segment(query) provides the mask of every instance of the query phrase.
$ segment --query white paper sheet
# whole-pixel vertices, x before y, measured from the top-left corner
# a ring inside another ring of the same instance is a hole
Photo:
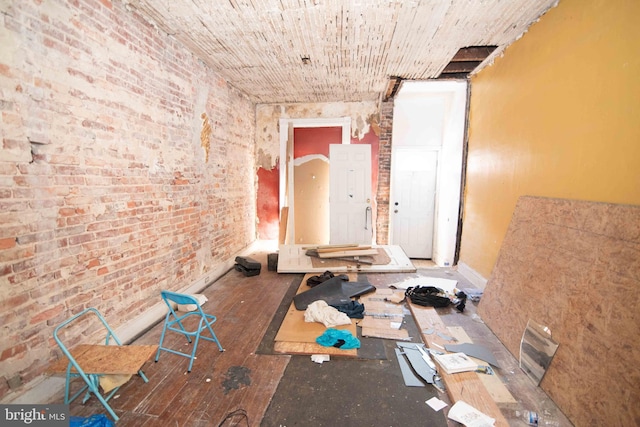
[[[468,427],[493,427],[496,420],[492,418],[463,401],[459,399],[450,409],[448,413],[448,418],[463,424]]]
[[[433,397],[424,403],[428,404],[434,411],[438,411],[442,409],[447,406],[448,406],[447,403],[441,400],[436,397]]]

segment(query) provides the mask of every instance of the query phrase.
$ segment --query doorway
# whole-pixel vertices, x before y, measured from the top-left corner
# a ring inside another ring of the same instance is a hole
[[[437,177],[437,170],[439,150],[420,147],[403,147],[395,150],[392,159],[392,173],[391,191],[393,195],[390,209],[391,233],[391,241],[395,244],[401,246],[409,258],[424,259],[431,259],[433,252],[433,241]]]
[[[394,101],[392,138],[389,237],[390,244],[403,244],[413,253],[412,257],[431,259],[438,265],[454,265],[461,218],[462,173],[467,99],[467,81],[404,81]],[[412,225],[407,221],[393,221],[395,202],[404,204],[398,207],[399,214],[408,209],[421,219],[420,225]],[[433,175],[425,176],[426,171],[412,170],[424,168],[412,165],[413,159],[421,150],[424,154],[425,169],[435,170],[435,181]],[[407,175],[422,174],[414,179],[426,181],[416,186],[410,185],[410,196],[405,199]],[[416,239],[412,234],[421,227],[432,227],[432,233]],[[433,213],[425,207],[433,205]],[[414,249],[419,249],[420,253],[414,253]],[[432,192],[435,184],[435,196]]]
[[[286,212],[286,232],[284,236],[284,244],[329,244],[329,209],[328,205],[329,183],[329,143],[350,144],[351,117],[341,118],[291,119],[280,119],[280,181],[279,202],[281,212]],[[319,146],[311,148],[319,135],[330,140],[323,140]],[[300,146],[296,142],[296,134],[302,137]],[[338,128],[337,135],[332,129]],[[310,137],[310,133],[317,134]]]

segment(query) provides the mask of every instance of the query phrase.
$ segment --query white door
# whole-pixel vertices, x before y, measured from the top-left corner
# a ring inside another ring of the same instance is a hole
[[[330,149],[330,172],[330,244],[363,244],[370,245],[372,241],[371,184],[371,147],[367,144],[331,144]]]
[[[409,258],[431,259],[433,254],[433,239],[438,151],[418,148],[400,148],[395,150],[392,156],[392,181],[390,206],[391,228],[391,244],[401,246]]]

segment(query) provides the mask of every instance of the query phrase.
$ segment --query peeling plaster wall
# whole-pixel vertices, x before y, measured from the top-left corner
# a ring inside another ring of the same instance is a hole
[[[326,118],[351,117],[352,125],[351,134],[353,138],[361,139],[370,131],[373,123],[373,130],[378,129],[379,115],[376,102],[369,102],[349,103],[340,102],[332,103],[311,104],[307,103],[295,104],[262,104],[256,106],[256,143],[257,157],[256,166],[259,168],[272,169],[276,167],[279,160],[279,118]]]
[[[256,172],[258,181],[259,195],[262,199],[258,204],[258,239],[276,239],[277,222],[279,217],[277,199],[271,203],[267,203],[263,194],[278,195],[278,188],[279,182],[273,179],[273,172],[278,170],[279,164],[280,146],[279,139],[280,135],[279,120],[283,118],[299,119],[304,118],[330,118],[351,117],[351,136],[352,142],[377,143],[379,132],[379,111],[375,102],[363,102],[353,103],[338,102],[334,103],[270,104],[256,105]],[[269,181],[263,178],[270,175]]]

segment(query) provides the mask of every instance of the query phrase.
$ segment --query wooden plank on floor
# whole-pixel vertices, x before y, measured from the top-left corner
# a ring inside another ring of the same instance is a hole
[[[505,403],[514,404],[518,402],[509,391],[503,382],[498,373],[494,372],[494,375],[478,374],[478,376],[495,402],[500,403]],[[447,328],[452,336],[458,340],[456,344],[469,343],[473,343],[473,341],[462,327],[456,326],[449,326]],[[479,365],[487,365],[487,362],[475,359]]]
[[[495,427],[509,427],[508,423],[482,381],[475,372],[467,372],[452,374],[439,373],[445,385],[447,393],[453,403],[462,400],[480,411],[496,420]],[[419,306],[408,301],[409,308],[420,331],[423,341],[428,347],[442,352],[446,341],[437,334],[439,333],[449,335],[449,331],[442,321],[434,308]]]
[[[319,252],[318,255],[319,258],[341,258],[345,257],[366,256],[370,256],[377,255],[378,252],[377,249],[354,249],[352,250],[346,250],[326,252]]]

